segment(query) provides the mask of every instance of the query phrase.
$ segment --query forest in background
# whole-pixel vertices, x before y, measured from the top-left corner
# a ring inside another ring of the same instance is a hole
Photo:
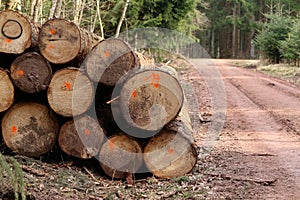
[[[178,31],[193,39],[203,46],[213,58],[238,58],[242,59],[257,58],[263,58],[273,63],[286,62],[295,65],[299,65],[300,50],[300,0],[253,0],[249,1],[243,0],[129,0],[40,0],[0,0],[0,10],[9,9],[18,10],[36,22],[42,24],[53,17],[69,19],[80,26],[105,38],[115,36],[124,31],[137,28],[152,27],[160,27]]]

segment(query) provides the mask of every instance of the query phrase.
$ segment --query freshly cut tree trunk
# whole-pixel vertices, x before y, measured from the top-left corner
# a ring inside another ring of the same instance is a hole
[[[115,86],[118,81],[126,74],[131,70],[138,67],[138,58],[127,43],[121,39],[113,38],[109,38],[98,43],[93,49],[87,56],[82,65],[85,69],[88,75],[93,81],[101,83],[108,86]]]
[[[11,107],[14,101],[14,92],[15,92],[13,84],[9,76],[9,75],[4,69],[0,68],[0,106],[0,112],[2,112],[6,110]]]
[[[161,129],[165,125],[175,118],[179,112],[183,104],[184,95],[180,84],[177,79],[168,72],[156,68],[154,69],[143,69],[130,76],[122,85],[119,94],[119,99],[116,103],[120,110],[124,123],[122,120],[118,123],[123,130],[129,128],[133,127],[148,131],[156,131]]]
[[[35,52],[30,52],[21,55],[13,62],[10,69],[12,78],[14,85],[24,92],[31,93],[36,93],[45,90],[48,86],[50,82],[52,75],[52,70],[50,65],[46,59],[45,59],[39,54]]]
[[[77,116],[87,111],[93,101],[94,95],[93,85],[87,76],[80,72],[78,68],[65,68],[56,72],[53,76],[49,86],[47,96],[50,107],[57,113],[61,115],[66,117]]]
[[[14,54],[20,54],[30,47],[32,42],[33,28],[32,24],[22,15],[20,13],[11,10],[1,11],[0,14],[0,52]]]
[[[23,155],[31,157],[37,157],[48,152],[52,148],[56,141],[59,129],[58,121],[53,111],[44,105],[36,103],[28,102],[26,103],[20,103],[15,105],[8,110],[5,114],[2,120],[2,131],[3,139],[6,145],[17,154]]]
[[[144,149],[144,160],[148,168],[156,177],[163,178],[172,178],[176,177],[183,176],[191,171],[195,165],[197,161],[197,153],[195,148],[193,144],[185,137],[181,134],[173,130],[169,129],[163,129],[160,133],[151,138],[147,144]]]
[[[75,117],[74,120],[67,121],[61,128],[59,134],[58,140],[60,148],[68,155],[83,159],[88,159],[93,157],[97,155],[100,150],[105,135],[97,120],[87,115],[84,115],[79,117]]]
[[[198,157],[196,149],[194,143],[194,131],[192,127],[187,104],[186,98],[184,95],[184,102],[179,114],[169,123],[156,135],[149,140],[144,149],[144,160],[149,170],[156,176],[160,178],[172,178],[182,176],[191,171],[195,165]],[[176,70],[169,66],[165,66],[161,68],[167,71],[178,78]]]
[[[128,175],[136,172],[141,166],[143,162],[142,159],[142,149],[138,142],[132,138],[124,134],[120,133],[112,136],[104,143],[100,151],[99,156],[100,165],[104,171],[107,175],[113,178],[123,178],[128,177]]]
[[[101,38],[93,34],[80,29],[77,25],[72,22],[62,19],[51,19],[42,25],[41,29],[39,33],[39,46],[41,54],[48,60],[52,63],[57,64],[63,64],[68,63],[72,61],[72,64],[80,66],[81,63],[92,48]]]

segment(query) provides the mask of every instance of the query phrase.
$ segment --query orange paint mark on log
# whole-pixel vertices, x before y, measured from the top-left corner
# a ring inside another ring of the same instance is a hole
[[[132,93],[132,97],[135,97],[133,98],[137,97],[137,91],[135,89]]]
[[[67,90],[71,90],[72,86],[71,88],[71,83],[67,82],[65,82],[65,87]]]
[[[90,131],[89,129],[85,129],[84,132],[85,135],[88,136],[89,136],[91,132]]]
[[[54,47],[51,43],[49,46],[50,49],[53,49]]]
[[[105,51],[104,55],[106,56],[104,57],[110,57],[110,53],[111,52]]]
[[[171,147],[168,151],[169,154],[173,154],[174,153],[174,149],[172,148]]]
[[[115,144],[111,141],[109,141],[109,149],[112,150],[114,148]]]
[[[8,38],[4,41],[7,43],[9,43],[13,40],[12,39]]]
[[[56,34],[56,30],[54,29],[50,29],[50,33],[51,35],[55,35]]]
[[[147,81],[150,79],[151,79],[151,84],[155,87],[153,88],[158,88],[160,85],[160,75],[155,73],[152,73],[150,77],[145,78],[144,80]]]
[[[19,76],[23,76],[24,75],[24,71],[20,69],[18,71],[17,69],[17,73]]]
[[[16,134],[18,130],[16,126],[12,126],[11,128],[11,132],[14,134]]]

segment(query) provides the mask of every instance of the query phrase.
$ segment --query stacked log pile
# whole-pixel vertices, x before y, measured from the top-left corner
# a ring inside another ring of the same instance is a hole
[[[1,132],[4,143],[15,153],[32,157],[38,157],[50,151],[57,142],[61,150],[69,156],[85,159],[97,158],[100,166],[108,176],[116,178],[123,178],[136,172],[144,165],[157,177],[170,178],[183,175],[191,171],[196,163],[197,157],[193,139],[193,132],[185,103],[185,96],[174,70],[169,67],[159,68],[140,54],[133,51],[129,44],[121,39],[114,38],[102,39],[95,35],[87,32],[67,20],[59,19],[51,19],[42,25],[38,34],[33,23],[17,12],[11,11],[1,11],[0,16],[0,58],[0,106]]]

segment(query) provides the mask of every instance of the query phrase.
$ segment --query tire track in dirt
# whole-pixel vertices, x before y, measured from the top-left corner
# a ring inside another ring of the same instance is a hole
[[[271,177],[277,179],[273,187],[265,188],[263,194],[261,194],[263,199],[300,199],[300,142],[298,133],[300,129],[300,112],[299,89],[289,85],[288,83],[280,82],[255,72],[230,66],[220,61],[215,62],[223,77],[227,98],[227,113],[224,132],[232,132],[229,136],[223,134],[218,144],[218,148],[237,150],[246,154],[258,154],[275,155],[262,158],[253,156],[245,159],[241,159],[241,163],[245,166],[233,166],[239,168],[249,168],[249,170],[236,170],[237,175],[249,177],[253,179],[266,179]]]

